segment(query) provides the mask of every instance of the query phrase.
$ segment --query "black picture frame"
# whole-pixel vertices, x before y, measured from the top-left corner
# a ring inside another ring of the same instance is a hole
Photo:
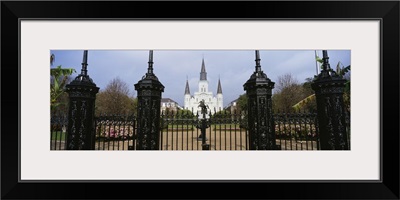
[[[126,198],[131,199],[196,198],[200,199],[207,198],[242,199],[256,198],[269,199],[399,199],[399,71],[399,1],[355,1],[351,2],[339,1],[256,1],[250,2],[234,1],[230,2],[224,1],[215,2],[207,1],[200,2],[178,1],[169,2],[165,1],[121,1],[117,2],[103,1],[62,1],[58,2],[46,1],[1,1],[1,42],[2,46],[1,59],[2,120],[1,137],[1,199],[119,199]],[[381,19],[381,72],[381,116],[382,152],[381,156],[382,180],[378,182],[284,182],[262,182],[196,181],[174,182],[167,181],[130,183],[131,182],[106,183],[66,181],[61,183],[19,182],[18,171],[19,152],[18,147],[18,135],[15,129],[15,125],[21,111],[20,104],[20,84],[17,79],[20,47],[19,38],[19,23],[21,18],[26,19],[157,19],[165,18],[174,19],[200,19],[204,20],[223,19],[335,19],[343,20],[356,19]],[[168,188],[169,192],[159,192],[160,188]]]

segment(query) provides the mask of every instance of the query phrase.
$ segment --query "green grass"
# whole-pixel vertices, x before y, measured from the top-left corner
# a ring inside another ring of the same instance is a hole
[[[66,133],[62,133],[61,131],[53,131],[51,134],[51,140],[55,140],[60,141],[60,140],[62,141],[66,140]]]
[[[240,125],[238,124],[214,124],[216,125],[212,125],[211,128],[216,129],[228,129],[230,128],[235,129],[233,128],[239,129],[240,127]]]
[[[213,130],[217,129],[215,130],[234,129],[240,129],[240,125],[238,124],[215,124],[211,125],[211,127]],[[168,125],[168,131],[169,130],[188,130],[196,130],[196,126],[192,125]],[[163,128],[163,130],[166,130],[167,128]]]
[[[185,129],[191,130],[193,129],[194,131],[195,127],[196,126],[190,125],[170,125],[172,124],[169,125],[165,128],[163,129],[177,129],[181,130],[179,129],[183,129],[187,130]]]

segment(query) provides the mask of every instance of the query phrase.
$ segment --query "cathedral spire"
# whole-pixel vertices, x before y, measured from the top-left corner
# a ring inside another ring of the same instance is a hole
[[[188,94],[190,95],[190,92],[188,80],[186,81],[185,94],[185,95]]]
[[[204,62],[204,57],[202,60],[201,72],[200,75],[200,80],[207,80],[207,75]]]
[[[217,94],[222,94],[222,89],[220,81],[220,80],[219,78],[218,85]]]

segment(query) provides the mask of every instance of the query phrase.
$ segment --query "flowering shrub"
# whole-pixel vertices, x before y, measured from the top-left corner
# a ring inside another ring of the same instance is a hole
[[[96,129],[96,137],[112,139],[126,139],[130,137],[133,137],[133,127],[121,127],[115,126],[115,129],[114,126],[98,126]]]
[[[275,125],[275,133],[277,138],[288,139],[309,139],[317,137],[316,132],[316,128],[314,124],[302,124],[298,123],[292,124],[285,124],[281,123]]]

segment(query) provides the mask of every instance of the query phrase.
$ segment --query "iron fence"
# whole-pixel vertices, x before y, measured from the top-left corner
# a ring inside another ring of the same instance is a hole
[[[249,148],[248,132],[246,124],[247,124],[246,117],[245,119],[246,114],[244,113],[237,114],[237,113],[230,114],[228,113],[224,113],[219,116],[215,116],[211,118],[210,135],[210,139],[211,149],[216,150],[248,150]]]
[[[135,150],[136,126],[136,119],[134,115],[125,116],[121,115],[103,115],[95,118],[95,150]]]
[[[236,114],[224,113],[214,114],[208,113],[204,119],[197,112],[195,116],[190,112],[178,114],[171,112],[166,113],[162,113],[161,118],[161,124],[162,128],[160,132],[161,145],[160,150],[202,150],[202,139],[203,135],[201,133],[202,120],[207,120],[206,121],[205,134],[206,142],[209,146],[209,150],[248,150],[248,131],[244,127],[244,114]]]
[[[64,150],[66,147],[65,143],[67,138],[67,132],[68,118],[66,114],[53,114],[51,117],[50,136],[50,149],[53,150]]]
[[[276,142],[278,146],[280,146],[281,150],[320,150],[320,144],[318,131],[317,114],[315,113],[304,113],[306,112],[289,113],[279,112],[274,114],[275,128]]]
[[[207,127],[205,132],[206,142],[209,146],[211,150],[249,150],[249,143],[246,113],[227,113],[207,114],[206,119],[202,119],[198,114],[169,112],[164,114],[162,111],[160,126],[160,150],[202,150],[202,135],[200,129],[202,125],[201,120],[206,120]],[[320,145],[318,127],[317,114],[301,112],[294,113],[276,112],[274,115],[276,143],[283,150],[320,150]],[[103,115],[95,118],[95,150],[136,150],[137,122],[135,115],[126,116],[120,115]],[[50,150],[64,150],[66,141],[68,120],[66,114],[60,115],[51,115]],[[346,120],[347,127],[346,129],[350,138],[350,115],[347,113]]]

